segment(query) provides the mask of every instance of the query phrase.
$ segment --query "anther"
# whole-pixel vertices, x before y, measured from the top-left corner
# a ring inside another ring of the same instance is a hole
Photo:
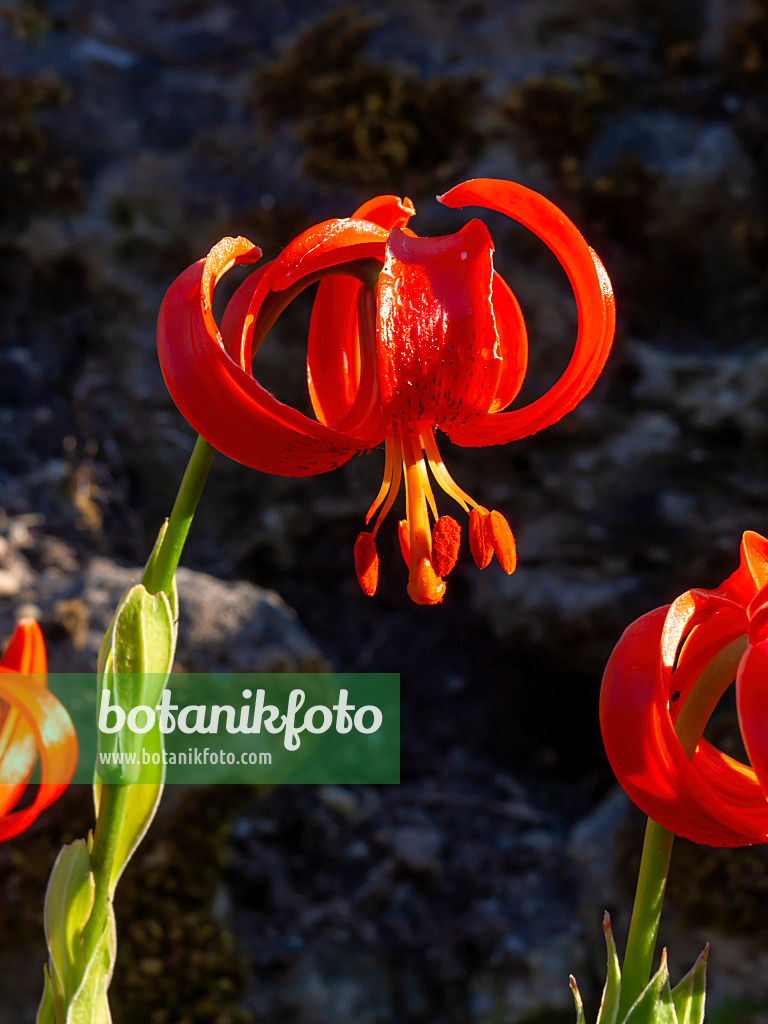
[[[488,517],[488,530],[493,548],[501,566],[505,573],[511,574],[515,571],[517,558],[515,540],[508,522],[500,512],[493,510]]]
[[[441,516],[435,524],[432,534],[432,563],[436,574],[441,578],[447,576],[455,566],[458,556],[460,541],[460,526],[451,516]]]
[[[356,574],[362,591],[368,596],[373,596],[377,590],[379,561],[373,536],[371,533],[363,531],[359,535],[354,546],[354,561]]]
[[[493,556],[494,549],[489,530],[487,513],[474,508],[470,510],[469,525],[469,535],[470,549],[474,560],[479,569],[483,569],[489,564]]]

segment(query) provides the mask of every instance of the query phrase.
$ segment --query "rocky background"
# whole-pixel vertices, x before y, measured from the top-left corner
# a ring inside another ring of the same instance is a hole
[[[266,477],[218,458],[186,551],[181,640],[185,666],[400,671],[403,691],[403,782],[399,788],[333,787],[175,794],[122,889],[120,964],[114,985],[116,1022],[223,1024],[237,1021],[557,1024],[574,1020],[566,976],[574,970],[593,1009],[601,981],[601,912],[625,915],[638,830],[613,792],[597,729],[598,680],[611,647],[631,619],[694,585],[713,587],[736,566],[742,530],[768,531],[768,353],[764,342],[768,302],[768,4],[763,0],[391,0],[345,7],[329,0],[20,0],[0,5],[0,633],[30,605],[42,619],[54,670],[88,668],[118,592],[143,560],[174,495],[194,438],[167,398],[154,353],[154,323],[164,290],[179,272],[225,234],[246,234],[271,257],[300,229],[386,191],[412,197],[419,234],[452,232],[467,218],[436,205],[433,196],[469,176],[509,177],[545,193],[567,211],[601,255],[616,286],[619,322],[614,352],[594,393],[560,424],[507,448],[470,451],[440,446],[456,480],[481,501],[505,511],[518,538],[519,568],[509,579],[495,566],[479,573],[465,550],[439,609],[411,606],[393,530],[382,530],[380,592],[363,598],[352,571],[352,544],[381,477],[379,452],[326,476],[298,481]],[[768,896],[763,851],[721,854],[679,844],[665,933],[678,974],[711,938],[711,1023],[768,1021]],[[40,977],[40,909],[45,879],[58,845],[89,828],[88,794],[74,790],[24,838],[0,849],[0,998],[9,1024],[33,1019]],[[517,226],[489,216],[499,268],[522,302],[531,341],[530,399],[551,383],[569,358],[576,315],[566,280],[548,251]],[[303,361],[308,304],[295,303],[259,352],[258,375],[286,402],[306,402]]]

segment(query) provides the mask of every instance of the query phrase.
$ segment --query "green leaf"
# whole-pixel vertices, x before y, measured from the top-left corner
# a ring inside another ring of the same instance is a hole
[[[670,990],[666,950],[663,949],[660,967],[628,1012],[621,1024],[678,1024],[677,1018]]]
[[[163,791],[164,769],[162,762],[163,738],[157,723],[152,730],[144,736],[144,749],[149,758],[149,763],[141,765],[137,782],[133,784],[127,784],[127,798],[116,843],[115,854],[110,873],[109,887],[110,897],[113,896],[122,871],[142,839],[154,818]],[[97,779],[94,786],[94,798],[97,816],[103,783]],[[159,754],[159,764],[152,764],[154,754]]]
[[[576,1024],[584,1024],[584,1017],[583,1004],[576,981],[572,974],[569,979],[577,1013]]]
[[[137,584],[128,589],[122,598],[100,650],[99,710],[108,696],[108,704],[120,709],[126,718],[135,707],[144,706],[154,710],[167,680],[173,661],[176,639],[176,622],[168,595],[164,593],[151,595],[142,584]],[[123,764],[105,764],[101,756],[97,762],[97,771],[109,782],[133,782],[138,781],[141,752],[145,744],[145,734],[134,731],[126,721],[121,729],[116,733],[99,732],[99,754],[120,752],[127,757]],[[142,715],[140,725],[146,724]]]
[[[116,956],[116,936],[113,910],[111,910],[103,932],[89,961],[79,987],[70,1002],[64,1024],[112,1024],[108,1001],[108,990],[112,975]]]
[[[81,936],[92,907],[94,884],[91,874],[87,846],[83,840],[78,840],[61,850],[54,865],[46,892],[44,914],[45,933],[49,954],[49,981],[55,1021],[64,1021],[67,1007],[74,993],[80,985],[86,965]]]
[[[43,966],[44,975],[44,988],[36,1019],[36,1024],[55,1024],[54,1008],[53,1001],[52,988],[48,971],[47,964]]]
[[[605,912],[603,922],[607,952],[607,964],[606,979],[602,995],[601,1003],[597,1019],[597,1024],[615,1024],[618,1015],[621,980],[621,973],[614,938],[612,932],[609,913]]]
[[[706,967],[709,946],[707,944],[689,972],[675,987],[672,991],[672,996],[679,1024],[703,1024],[705,1003]]]

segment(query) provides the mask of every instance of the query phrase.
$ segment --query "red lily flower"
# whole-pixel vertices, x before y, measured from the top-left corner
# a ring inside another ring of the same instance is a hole
[[[35,620],[27,619],[19,622],[0,664],[0,841],[11,838],[26,829],[39,814],[58,797],[68,784],[76,768],[78,756],[78,745],[73,725],[64,707],[46,688],[46,656],[41,632]],[[11,811],[29,782],[39,753],[41,767],[41,780],[33,802],[23,810]]]
[[[644,615],[626,630],[613,652],[604,675],[600,700],[601,727],[607,755],[620,784],[641,810],[668,830],[699,843],[715,846],[737,846],[768,842],[768,540],[749,531],[742,538],[740,567],[716,590],[690,590],[670,604]],[[719,751],[701,736],[710,714],[735,677],[739,726],[751,767]]]
[[[578,304],[579,326],[574,353],[561,378],[536,402],[505,412],[520,390],[527,366],[527,338],[521,311],[511,290],[492,268],[493,245],[485,225],[474,219],[453,236],[420,239],[405,225],[414,211],[411,201],[383,195],[363,205],[350,219],[325,221],[300,235],[275,259],[258,270],[234,293],[218,329],[212,315],[212,291],[219,278],[236,263],[256,261],[262,253],[245,239],[225,239],[177,279],[165,296],[158,323],[158,350],[164,377],[176,405],[195,429],[223,454],[261,471],[289,476],[311,475],[333,469],[357,454],[385,442],[385,480],[365,519],[373,528],[360,534],[355,546],[355,567],[363,591],[373,595],[379,578],[375,536],[405,479],[406,518],[400,525],[401,549],[410,571],[408,593],[417,604],[441,602],[447,576],[457,558],[460,527],[450,516],[439,516],[428,474],[469,513],[470,546],[476,562],[482,569],[495,554],[508,574],[515,566],[515,543],[506,518],[474,501],[451,479],[436,447],[435,427],[460,446],[498,445],[532,434],[563,417],[589,392],[604,365],[613,337],[615,315],[611,285],[600,260],[561,211],[537,193],[507,181],[479,179],[455,187],[439,200],[452,208],[475,203],[506,214],[530,228],[552,249],[568,274]],[[320,279],[308,338],[307,379],[315,420],[276,400],[251,375],[251,359],[278,314],[299,291]]]

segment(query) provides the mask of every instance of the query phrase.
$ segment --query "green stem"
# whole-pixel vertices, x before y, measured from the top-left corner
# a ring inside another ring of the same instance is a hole
[[[675,835],[649,818],[647,822],[635,897],[622,972],[619,1011],[617,1020],[621,1022],[650,979],[672,848]]]
[[[171,590],[174,575],[216,450],[202,438],[198,437],[183,477],[160,546],[148,563],[141,580],[149,592],[154,594]],[[83,933],[83,938],[86,960],[92,955],[107,922],[111,903],[111,879],[122,822],[131,784],[117,783],[101,783],[99,804],[90,859],[95,885],[93,909]]]
[[[180,486],[157,557],[147,566],[141,581],[149,592],[154,594],[170,590],[196,508],[198,503],[216,450],[200,435],[195,445]]]
[[[91,867],[95,884],[93,909],[83,932],[83,941],[86,961],[90,959],[107,922],[111,901],[110,886],[111,874],[117,848],[121,821],[123,817],[128,796],[129,784],[102,784],[100,792],[99,809],[91,854]]]
[[[673,842],[675,835],[649,818],[647,823],[636,890],[623,967],[619,1011],[617,1019],[621,1021],[650,980]],[[722,695],[733,680],[739,662],[747,643],[746,637],[739,637],[724,647],[707,665],[698,676],[679,712],[675,725],[677,735],[684,752],[689,759],[693,756],[708,721]]]

